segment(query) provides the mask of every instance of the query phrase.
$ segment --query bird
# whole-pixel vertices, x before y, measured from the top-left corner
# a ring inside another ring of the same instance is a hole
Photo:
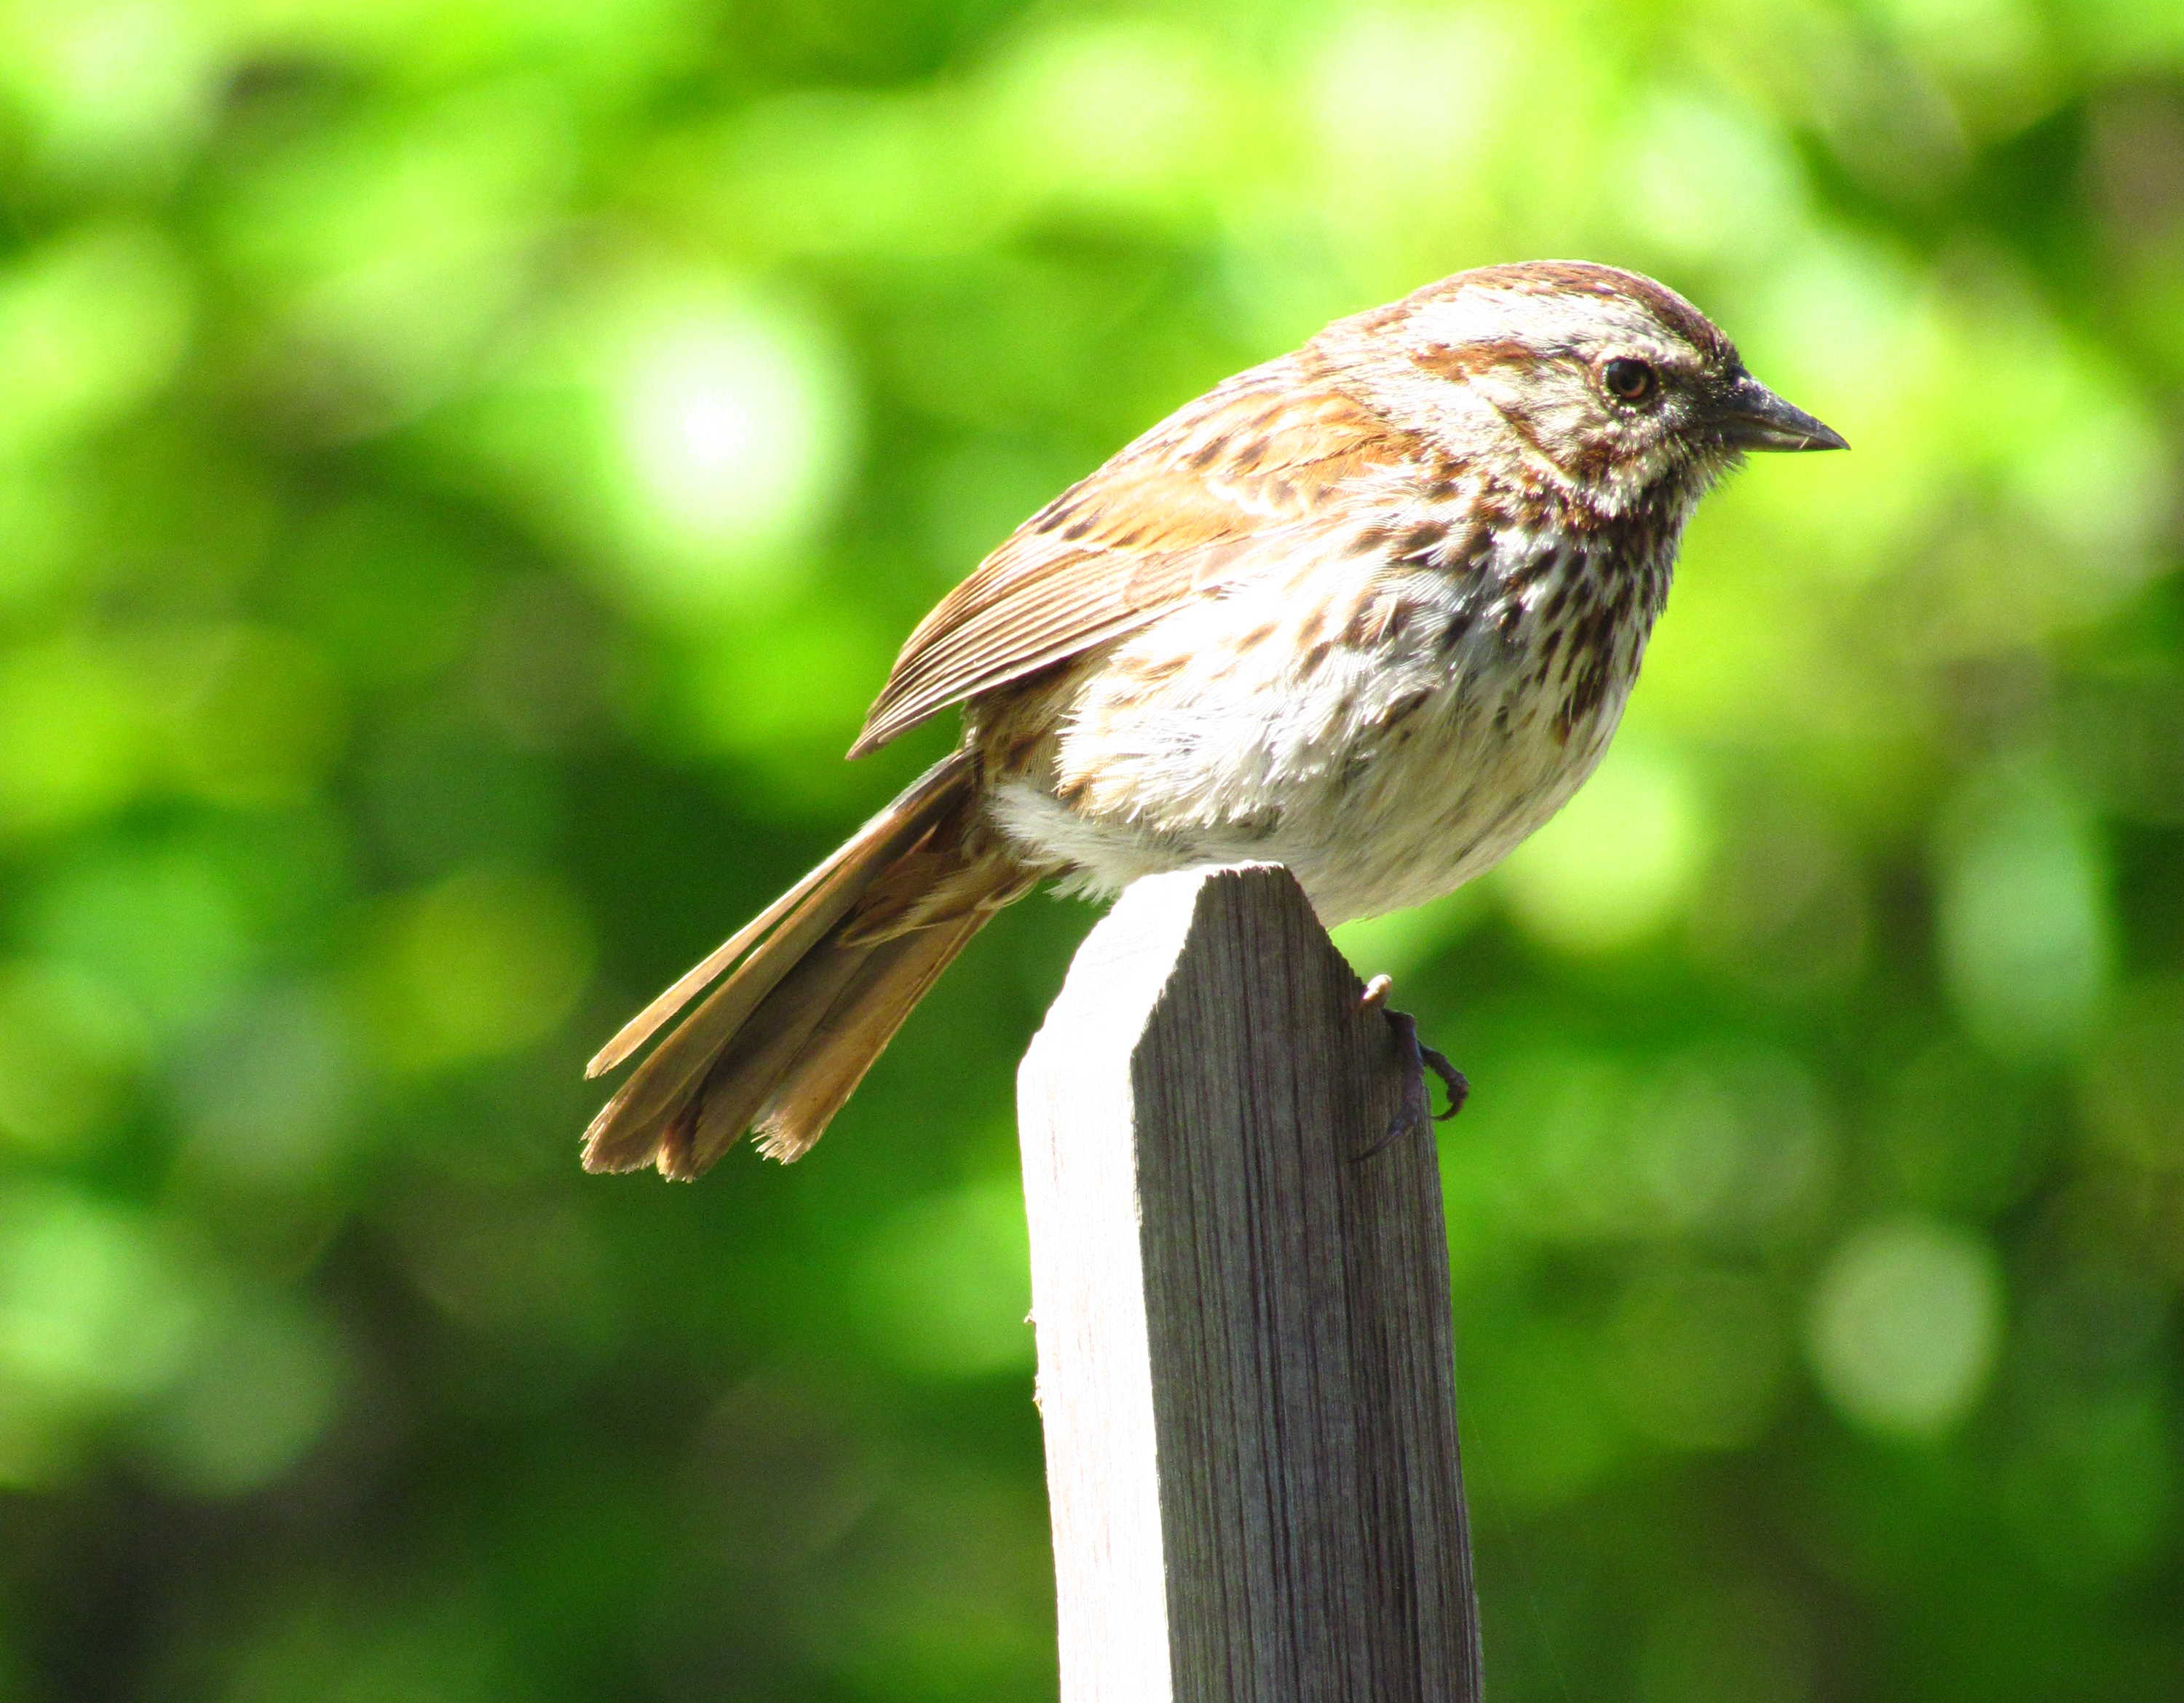
[[[1683,530],[1699,499],[1749,452],[1842,449],[1844,438],[1753,378],[1732,342],[1683,296],[1644,275],[1586,261],[1530,261],[1462,271],[1392,303],[1336,320],[1299,349],[1232,377],[1148,430],[1020,525],[911,632],[848,755],[858,758],[953,706],[961,711],[961,740],[819,865],[640,1012],[590,1061],[588,1077],[617,1068],[692,1003],[597,1114],[583,1137],[586,1169],[695,1178],[750,1130],[766,1156],[789,1162],[808,1152],[920,999],[989,918],[1041,883],[1100,898],[1148,874],[1244,860],[1285,865],[1326,926],[1429,901],[1486,871],[1555,813],[1595,768],[1617,727],[1666,595]]]

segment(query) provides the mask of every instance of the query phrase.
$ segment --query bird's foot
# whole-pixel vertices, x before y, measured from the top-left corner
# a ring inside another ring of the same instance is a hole
[[[1406,1103],[1397,1110],[1382,1139],[1357,1159],[1368,1158],[1384,1148],[1410,1125],[1429,1133],[1434,1122],[1454,1117],[1468,1097],[1468,1080],[1442,1053],[1420,1041],[1415,1019],[1385,1004],[1393,981],[1386,974],[1373,976],[1365,987],[1362,1003],[1383,1011],[1393,1030],[1405,1066]],[[1441,1082],[1449,1099],[1446,1110],[1435,1113],[1425,1079],[1429,1071]]]

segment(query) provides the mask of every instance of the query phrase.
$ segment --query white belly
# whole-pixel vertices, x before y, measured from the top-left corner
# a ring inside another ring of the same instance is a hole
[[[1111,894],[1143,874],[1212,862],[1272,860],[1290,868],[1328,925],[1425,902],[1485,871],[1555,812],[1594,768],[1614,730],[1636,671],[1644,632],[1618,638],[1607,691],[1575,721],[1557,726],[1567,693],[1538,678],[1538,610],[1556,582],[1537,585],[1507,630],[1476,617],[1452,645],[1443,635],[1464,610],[1461,585],[1424,578],[1403,588],[1410,612],[1396,639],[1325,645],[1312,667],[1299,666],[1325,636],[1312,611],[1326,607],[1293,583],[1192,601],[1074,671],[1075,702],[1050,773],[1005,783],[992,796],[992,819],[1030,862],[1067,864],[1075,890]],[[1233,636],[1266,628],[1268,640],[1239,648]]]

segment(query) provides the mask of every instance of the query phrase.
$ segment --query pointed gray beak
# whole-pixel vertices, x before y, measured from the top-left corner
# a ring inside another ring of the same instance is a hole
[[[1822,422],[1786,401],[1748,375],[1741,373],[1722,399],[1715,416],[1719,429],[1724,441],[1736,449],[1766,451],[1796,451],[1848,449],[1847,441]]]

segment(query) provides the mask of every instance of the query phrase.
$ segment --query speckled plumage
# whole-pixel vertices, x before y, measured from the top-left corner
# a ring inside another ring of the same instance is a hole
[[[911,634],[851,754],[859,756],[952,703],[963,708],[963,744],[811,878],[643,1013],[593,1063],[611,1068],[733,962],[735,971],[639,1069],[588,1132],[587,1164],[694,1175],[750,1124],[780,1158],[805,1151],[927,985],[989,913],[1045,879],[1104,895],[1149,872],[1242,858],[1285,863],[1329,924],[1434,898],[1490,867],[1561,807],[1600,759],[1624,710],[1692,506],[1744,449],[1837,447],[1840,438],[1751,381],[1730,343],[1680,296],[1635,275],[1570,261],[1478,270],[1333,325],[1301,349],[1234,377],[1152,429],[1022,525]]]

